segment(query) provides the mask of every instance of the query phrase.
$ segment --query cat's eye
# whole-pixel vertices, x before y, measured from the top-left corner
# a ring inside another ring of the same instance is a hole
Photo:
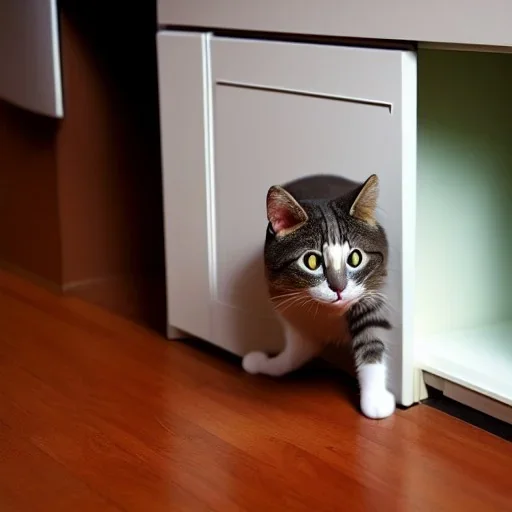
[[[356,249],[349,254],[348,259],[348,265],[354,268],[358,267],[361,264],[362,260],[362,255],[360,251]]]
[[[312,271],[314,271],[318,269],[321,265],[321,258],[318,254],[313,252],[308,252],[310,253],[305,254],[303,258],[304,263],[306,267],[307,268]]]

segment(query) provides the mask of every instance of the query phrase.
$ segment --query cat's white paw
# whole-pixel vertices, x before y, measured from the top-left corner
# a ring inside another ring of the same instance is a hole
[[[392,393],[384,389],[380,389],[382,390],[363,393],[361,394],[360,405],[362,412],[366,417],[374,419],[380,419],[385,418],[393,414],[396,406],[395,398]]]
[[[267,362],[268,358],[267,354],[258,351],[254,351],[247,354],[243,357],[242,364],[243,369],[248,373],[253,374],[257,374],[261,372],[263,365]]]

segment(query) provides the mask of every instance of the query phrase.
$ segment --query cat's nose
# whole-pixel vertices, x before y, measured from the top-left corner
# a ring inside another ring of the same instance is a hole
[[[333,285],[329,285],[329,287],[332,291],[336,293],[337,293],[340,298],[343,291],[345,289],[339,286]]]
[[[329,288],[340,296],[344,290],[347,284],[347,278],[343,273],[334,271],[327,267],[327,273],[326,277]]]

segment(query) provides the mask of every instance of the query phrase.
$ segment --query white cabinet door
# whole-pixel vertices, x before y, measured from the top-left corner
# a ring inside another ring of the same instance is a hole
[[[211,43],[211,79],[213,91],[213,118],[214,164],[212,168],[213,217],[212,341],[238,354],[242,354],[257,347],[275,351],[282,343],[279,329],[268,304],[263,272],[262,251],[267,222],[265,204],[268,187],[308,174],[337,174],[362,182],[373,172],[381,177],[380,219],[388,233],[391,249],[388,294],[392,304],[394,329],[392,333],[391,366],[392,387],[402,402],[409,402],[412,397],[412,341],[409,324],[404,322],[410,297],[403,294],[404,271],[412,266],[413,219],[403,217],[404,203],[414,199],[416,100],[416,78],[415,55],[407,52],[317,45],[212,38]]]
[[[169,323],[240,355],[254,348],[276,351],[282,344],[281,332],[268,303],[262,257],[267,222],[265,203],[268,187],[305,175],[327,173],[362,181],[375,172],[381,177],[380,220],[388,232],[390,244],[390,273],[387,293],[392,303],[391,386],[401,404],[411,404],[413,396],[412,359],[412,315],[414,247],[414,207],[416,123],[416,78],[415,55],[407,52],[320,45],[241,40],[168,33],[159,37],[168,277]]]
[[[57,0],[0,0],[0,98],[37,113],[59,118],[63,116],[62,81],[61,76]]]

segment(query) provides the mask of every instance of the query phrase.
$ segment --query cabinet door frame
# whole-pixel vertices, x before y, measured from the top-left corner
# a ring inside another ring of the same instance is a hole
[[[162,31],[157,36],[161,137],[163,173],[163,185],[168,329],[176,328],[209,341],[211,334],[210,302],[211,288],[211,240],[210,211],[211,205],[210,174],[212,157],[211,132],[211,88],[209,82],[209,34],[201,33]]]

